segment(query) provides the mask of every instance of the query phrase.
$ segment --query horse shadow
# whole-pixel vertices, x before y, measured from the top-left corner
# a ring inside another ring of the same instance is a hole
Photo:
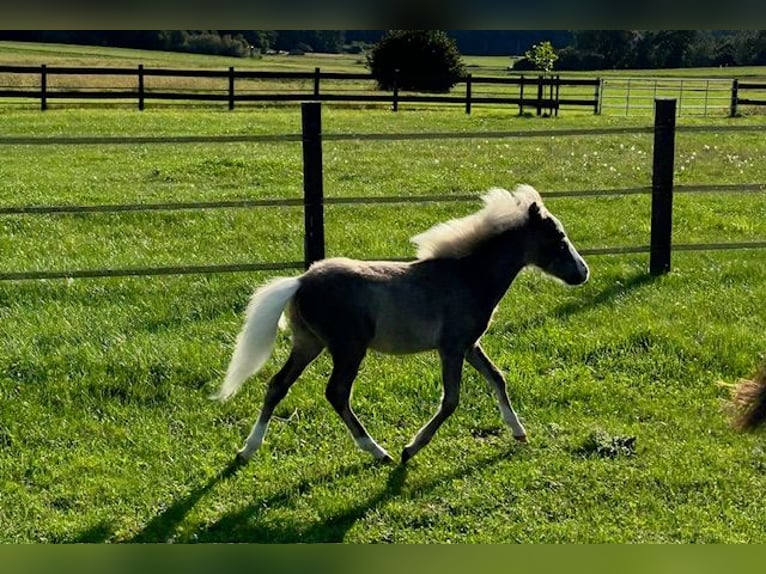
[[[283,507],[290,508],[293,493],[283,493],[264,499],[257,500],[243,508],[226,514],[217,521],[196,533],[195,540],[199,542],[295,543],[343,543],[349,530],[371,512],[403,494],[410,499],[419,496],[448,481],[465,478],[510,457],[513,446],[481,459],[465,462],[453,471],[409,485],[407,481],[409,466],[400,464],[390,470],[385,486],[364,500],[309,524],[297,524],[281,521],[276,524],[265,519],[265,511]],[[374,461],[357,468],[380,464]],[[309,487],[324,482],[315,479]]]
[[[274,522],[266,519],[266,511],[293,508],[296,495],[307,495],[317,485],[326,485],[336,476],[350,477],[373,467],[379,467],[379,463],[372,461],[356,463],[322,476],[314,476],[291,485],[270,496],[257,498],[245,507],[226,513],[215,522],[202,528],[178,541],[211,542],[285,543],[341,543],[350,529],[372,511],[406,492],[408,499],[420,496],[446,481],[464,478],[512,456],[512,446],[484,458],[465,462],[451,472],[435,476],[407,486],[408,471],[415,462],[407,466],[401,464],[391,468],[384,486],[363,500],[311,523],[300,524],[283,521]],[[232,462],[202,485],[176,501],[152,519],[134,536],[121,542],[130,543],[162,543],[174,540],[178,527],[197,504],[220,483],[236,475],[243,465]],[[113,537],[113,526],[106,522],[99,522],[66,542],[73,543],[92,543],[105,542]]]

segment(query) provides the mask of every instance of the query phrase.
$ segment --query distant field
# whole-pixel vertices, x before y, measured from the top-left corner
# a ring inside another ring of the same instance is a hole
[[[312,72],[317,67],[326,72],[367,72],[363,55],[334,54],[307,54],[303,56],[272,55],[250,58],[236,58],[141,50],[129,50],[99,47],[0,42],[0,63],[7,64],[78,66],[155,67],[225,70],[231,66],[244,70]],[[564,77],[603,78],[601,113],[608,115],[650,115],[654,97],[677,97],[681,115],[724,116],[729,113],[731,94],[731,79],[737,78],[743,81],[766,81],[766,67],[739,67],[666,70],[612,70],[581,72],[561,72]],[[110,89],[136,90],[136,77],[83,75],[75,76],[50,75],[48,85],[49,90],[75,89],[79,90]],[[146,91],[216,92],[227,93],[227,79],[147,77]],[[310,80],[237,80],[237,93],[311,93],[314,85]],[[506,70],[513,60],[504,56],[465,56],[467,70],[475,77],[508,77],[519,73]],[[321,89],[327,93],[350,93],[383,95],[371,81],[349,81],[323,80]],[[0,87],[38,90],[40,80],[37,74],[22,75],[0,74]],[[475,83],[472,94],[477,97],[518,96],[518,87]],[[594,90],[589,87],[563,87],[560,95],[564,98],[593,98]],[[102,102],[57,101],[52,97],[52,106],[113,105]],[[40,103],[30,100],[4,100],[0,104],[32,107]],[[748,92],[742,96],[766,100],[766,90]],[[592,113],[591,108],[564,107],[565,113]],[[746,114],[761,113],[764,108],[744,107],[738,111]],[[150,103],[155,106],[190,105],[190,102],[169,103],[161,101]],[[453,93],[462,94],[465,87],[456,87]],[[124,102],[116,105],[127,106],[135,103]],[[536,76],[535,72],[526,72],[527,76]],[[382,107],[387,104],[365,104]]]
[[[482,542],[486,543],[689,542],[764,543],[766,447],[763,436],[734,433],[723,409],[729,391],[719,384],[750,375],[766,355],[766,250],[673,252],[672,273],[656,279],[647,275],[647,255],[589,256],[592,278],[582,289],[568,289],[533,272],[523,272],[501,304],[483,345],[507,376],[510,393],[530,435],[530,445],[514,444],[483,381],[466,367],[460,406],[429,446],[405,468],[377,466],[358,451],[322,394],[331,366],[325,355],[310,367],[281,405],[263,448],[248,467],[234,471],[229,464],[257,415],[267,380],[287,357],[288,336],[280,333],[273,360],[224,406],[207,400],[222,379],[250,292],[275,272],[0,283],[0,542]],[[503,108],[476,108],[470,117],[458,108],[323,108],[324,134],[540,131],[536,137],[324,141],[324,186],[327,197],[481,193],[489,187],[529,182],[542,192],[645,187],[651,181],[652,135],[645,133],[564,137],[545,130],[650,126],[651,116],[563,114],[556,118],[521,117]],[[302,149],[298,142],[0,145],[0,207],[294,198],[302,194]],[[301,260],[303,213],[296,207],[72,215],[0,215],[0,272]],[[63,106],[47,111],[0,106],[1,137],[300,134],[298,106],[238,108],[158,107],[145,110]],[[371,433],[394,454],[431,415],[439,401],[439,370],[436,356],[386,357],[371,352],[362,368],[352,403]],[[761,131],[724,131],[730,126],[762,127],[763,115],[738,118],[681,116],[677,123],[710,131],[678,131],[674,179],[678,185],[766,184],[766,140]],[[327,255],[366,258],[410,257],[410,237],[436,223],[470,213],[481,203],[469,202],[325,207]],[[732,193],[677,193],[674,202],[674,243],[718,243],[766,240],[766,203],[763,191]],[[546,200],[579,248],[647,245],[651,198],[646,195]],[[260,66],[322,61],[321,56],[250,60],[56,46],[2,44],[0,62],[55,63],[99,65]]]

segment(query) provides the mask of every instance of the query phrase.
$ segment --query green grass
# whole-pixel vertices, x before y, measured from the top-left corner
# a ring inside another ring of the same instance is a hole
[[[522,274],[503,301],[483,344],[507,376],[510,394],[530,434],[530,445],[514,445],[484,382],[466,367],[460,409],[407,468],[376,466],[358,451],[322,395],[331,362],[323,355],[305,374],[280,406],[264,446],[249,466],[236,470],[228,465],[255,419],[268,378],[287,357],[288,337],[281,333],[272,361],[231,401],[221,406],[207,399],[221,381],[249,294],[272,275],[264,273],[172,277],[0,283],[0,542],[341,542],[764,542],[764,437],[734,433],[722,408],[728,392],[718,384],[751,374],[766,350],[761,314],[766,304],[763,251],[673,253],[673,272],[655,280],[646,275],[646,256],[590,257],[592,280],[584,287],[570,290],[533,272]],[[301,151],[299,143],[235,145],[3,146],[0,168],[0,205],[86,204],[301,196]],[[325,191],[328,196],[465,193],[526,181],[545,191],[646,186],[651,176],[651,134],[611,136],[324,143]],[[302,248],[302,213],[297,208],[0,218],[1,271],[299,260]],[[299,133],[300,117],[296,108],[225,111],[207,110],[3,110],[0,114],[5,135],[146,135]],[[375,438],[396,454],[433,412],[440,396],[438,360],[432,353],[401,358],[369,354],[355,388],[354,407]],[[556,119],[519,118],[507,111],[478,109],[469,118],[459,110],[358,110],[327,106],[322,120],[325,133],[507,130],[648,125],[646,118],[563,116]],[[473,211],[479,204],[448,203],[422,206],[327,206],[327,254],[361,257],[410,256],[409,237],[435,223]],[[680,132],[677,137],[676,180],[679,184],[766,182],[765,143],[758,133]],[[763,193],[744,194],[679,194],[675,199],[675,242],[755,241],[766,237]],[[649,196],[547,201],[579,247],[647,244],[649,231]],[[679,119],[681,125],[761,125],[758,117],[734,119]],[[609,452],[609,446],[632,438],[634,448]]]
[[[654,96],[679,98],[679,115],[724,117],[730,113],[731,79],[761,82],[766,79],[766,66],[648,70],[607,70],[560,73],[564,77],[603,78],[601,113],[605,115],[651,116]],[[303,56],[271,55],[255,58],[239,58],[143,50],[132,50],[100,47],[16,42],[0,42],[0,62],[4,64],[38,65],[135,67],[142,63],[148,68],[197,68],[225,70],[230,66],[243,70],[313,72],[317,67],[326,72],[368,72],[363,55],[337,54],[307,54]],[[49,74],[48,89],[113,89],[136,90],[136,77]],[[166,91],[185,93],[197,91],[225,93],[228,88],[228,79],[182,78],[166,78],[149,76],[144,79],[147,92]],[[292,92],[313,93],[313,80],[238,79],[236,85],[236,93],[259,92],[283,93]],[[510,77],[507,67],[512,60],[504,56],[464,56],[467,71],[476,77]],[[377,90],[373,82],[322,80],[321,91],[326,93],[387,94]],[[519,97],[519,87],[475,82],[471,91],[475,97]],[[0,74],[0,85],[29,89],[39,89],[39,74]],[[75,107],[87,105],[134,107],[135,100],[118,102],[58,100],[52,96],[48,102],[51,107]],[[560,93],[561,98],[590,99],[594,97],[594,87],[563,86]],[[561,114],[592,114],[592,108],[563,104]],[[190,106],[193,102],[172,102],[152,100],[150,95],[147,103],[149,107]],[[766,99],[766,90],[749,90],[740,94],[741,98]],[[10,106],[39,107],[37,100],[6,100]],[[764,107],[740,106],[739,113],[746,115],[762,114]],[[464,94],[465,86],[457,86],[452,93],[457,96]],[[535,87],[527,87],[526,97],[536,93]],[[374,108],[386,108],[388,104],[368,104]],[[214,107],[221,105],[212,102],[204,105]],[[527,72],[526,76],[536,76],[538,72]],[[506,112],[507,106],[494,106]],[[475,109],[489,106],[480,103]],[[239,103],[239,107],[253,104]]]

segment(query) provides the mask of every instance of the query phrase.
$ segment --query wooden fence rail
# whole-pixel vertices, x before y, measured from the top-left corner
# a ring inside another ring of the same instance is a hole
[[[756,106],[766,106],[766,83],[760,82],[741,82],[735,79],[732,83],[731,110],[730,114],[732,118],[739,114],[739,107],[743,105]],[[741,97],[740,94],[743,91],[755,92],[759,97]]]
[[[187,265],[114,269],[60,270],[0,272],[0,281],[11,280],[114,277],[286,270],[306,268],[313,262],[324,257],[325,251],[323,210],[325,205],[345,205],[474,201],[479,198],[472,194],[366,197],[324,197],[322,166],[322,140],[358,140],[359,134],[321,134],[321,104],[316,101],[302,104],[302,134],[275,136],[234,136],[236,141],[275,142],[302,142],[303,152],[304,197],[291,199],[267,199],[139,204],[36,206],[0,206],[0,216],[21,216],[158,211],[253,208],[281,206],[304,208],[304,261],[238,263],[219,265]],[[583,255],[610,255],[648,253],[650,273],[657,275],[670,271],[671,250],[684,251],[749,249],[766,249],[766,241],[671,245],[673,193],[705,193],[716,192],[761,193],[766,191],[766,183],[685,185],[673,186],[674,135],[677,130],[699,131],[710,128],[703,126],[675,127],[676,103],[674,99],[657,99],[654,128],[631,128],[632,132],[654,133],[653,172],[651,185],[618,189],[601,189],[546,192],[543,197],[577,198],[645,194],[652,194],[650,241],[648,245],[603,247],[580,249]],[[420,134],[365,134],[374,140],[429,139],[433,137],[459,139],[470,137],[548,137],[553,133],[570,136],[605,135],[626,133],[620,128],[578,130],[532,130],[512,132],[489,132]],[[116,143],[195,143],[221,140],[217,138],[188,136],[181,138],[118,138]],[[0,138],[0,145],[52,145],[49,138]],[[66,145],[113,143],[113,138],[55,138],[56,143]],[[728,126],[732,131],[760,130],[765,128],[749,126]]]
[[[466,113],[470,114],[473,106],[480,104],[518,106],[520,114],[527,108],[533,108],[539,116],[545,111],[556,115],[562,106],[577,106],[589,108],[597,114],[599,107],[600,79],[562,78],[557,75],[547,75],[508,77],[474,77],[469,74],[458,82],[452,95],[404,93],[395,86],[391,93],[370,93],[370,88],[347,94],[342,90],[322,89],[322,81],[374,83],[373,75],[366,73],[322,72],[318,67],[312,72],[286,72],[225,69],[215,70],[148,68],[140,64],[137,68],[111,67],[95,67],[0,65],[0,75],[15,76],[31,75],[39,78],[39,86],[0,86],[0,98],[11,99],[25,98],[39,100],[41,110],[47,110],[50,100],[96,100],[135,101],[139,110],[143,110],[148,101],[203,101],[227,103],[230,110],[234,108],[237,102],[301,102],[309,99],[324,102],[349,102],[390,104],[392,110],[396,111],[401,103],[422,103],[455,104],[464,106]],[[110,76],[136,78],[135,88],[91,89],[52,88],[50,79],[57,76]],[[186,78],[227,80],[226,90],[177,91],[147,88],[146,78]],[[237,89],[237,82],[249,80],[294,81],[311,81],[311,89],[256,92]],[[477,95],[476,87],[481,85],[518,88],[518,95]],[[567,96],[560,93],[562,88],[593,87],[592,96],[584,97],[579,93]],[[462,94],[457,93],[461,84],[465,86]],[[525,87],[535,88],[525,92]]]

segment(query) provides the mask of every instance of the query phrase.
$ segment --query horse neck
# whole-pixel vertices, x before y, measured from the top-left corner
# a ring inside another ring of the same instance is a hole
[[[469,255],[464,260],[469,269],[470,276],[475,280],[475,287],[493,309],[504,295],[518,274],[526,266],[524,236],[522,230],[511,230],[488,240],[479,246]]]

